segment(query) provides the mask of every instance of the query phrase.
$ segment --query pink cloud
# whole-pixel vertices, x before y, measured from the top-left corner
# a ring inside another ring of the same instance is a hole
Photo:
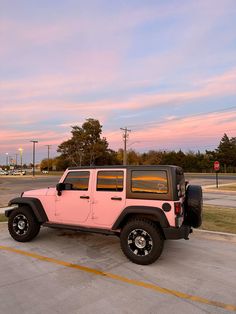
[[[154,94],[138,94],[130,97],[123,101],[105,100],[90,102],[81,102],[75,103],[56,101],[46,101],[38,100],[33,102],[32,106],[39,104],[46,107],[49,110],[56,107],[58,111],[71,110],[96,109],[97,111],[104,110],[113,110],[116,108],[127,110],[132,109],[139,109],[148,107],[159,106],[168,104],[172,105],[202,98],[214,97],[236,94],[236,69],[232,69],[224,74],[195,83],[194,89],[189,91],[175,92],[170,91],[165,93],[161,92]],[[74,77],[70,78],[60,77],[53,77],[49,78],[39,78],[32,81],[20,81],[1,83],[4,95],[2,101],[8,103],[8,105],[3,107],[4,112],[17,110],[20,111],[28,110],[31,105],[27,104],[17,109],[18,104],[10,106],[9,103],[13,103],[20,100],[30,100],[36,97],[50,96],[51,98],[55,95],[61,94],[61,95],[78,93],[87,90],[91,90],[94,88],[101,88],[101,84],[108,84],[108,82],[111,77],[107,77],[107,82],[99,82],[97,86],[92,84],[86,83],[80,85],[81,78]]]
[[[226,133],[230,136],[235,136],[236,129],[235,125],[236,117],[236,111],[220,112],[199,115],[190,117],[180,118],[173,118],[170,120],[166,120],[162,123],[148,125],[143,125],[141,130],[133,130],[130,134],[128,145],[128,149],[144,150],[153,149],[159,150],[160,149],[192,149],[196,150],[199,148],[212,149],[216,148],[223,134]],[[50,144],[54,146],[54,151],[61,142],[70,138],[70,132],[62,132],[43,130],[26,131],[4,130],[0,130],[1,148],[1,152],[17,152],[18,147],[21,147],[30,154],[32,146],[30,139],[36,139],[40,142],[37,145],[37,151],[44,151],[45,145]],[[122,133],[119,129],[115,131],[105,131],[102,136],[106,137],[112,149],[117,149],[123,146]]]
[[[96,11],[90,11],[89,18],[82,14],[78,10],[76,17],[72,15],[69,20],[67,16],[62,16],[49,22],[45,21],[44,25],[36,20],[35,22],[24,20],[25,21],[8,19],[2,19],[1,24],[1,30],[5,37],[6,42],[8,37],[16,39],[17,43],[19,41],[31,43],[38,45],[52,43],[56,41],[60,42],[79,34],[85,35],[87,39],[96,38],[101,34],[112,37],[115,33],[123,31],[131,30],[139,25],[151,20],[163,18],[170,15],[176,14],[176,11],[182,9],[179,7],[174,7],[171,5],[160,6],[160,10],[155,10],[151,7],[134,8],[127,6],[125,11],[107,15],[103,14],[98,15]]]
[[[139,149],[149,147],[149,149],[166,149],[188,147],[196,149],[205,145],[207,150],[207,145],[218,145],[220,140],[224,133],[226,133],[230,136],[235,136],[236,128],[236,111],[232,111],[230,112],[223,112],[204,114],[196,116],[177,119],[160,123],[153,127],[143,126],[142,130],[133,131],[130,135],[130,142],[138,142],[133,146]],[[115,148],[122,147],[122,140],[121,133],[112,134],[106,133],[108,140]]]

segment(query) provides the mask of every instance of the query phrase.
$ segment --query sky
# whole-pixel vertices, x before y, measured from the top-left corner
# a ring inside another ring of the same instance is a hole
[[[196,151],[215,150],[225,132],[230,137],[236,136],[236,0],[156,0],[142,1],[136,0],[122,1],[102,0],[98,1],[62,0],[0,0],[0,164],[5,164],[6,153],[11,156],[19,155],[19,148],[23,148],[23,161],[29,163],[32,159],[32,140],[38,140],[36,147],[36,162],[47,157],[47,145],[51,145],[50,155],[55,157],[58,145],[71,137],[71,126],[83,124],[87,118],[98,119],[103,126],[103,134],[107,139],[110,148],[116,150],[123,146],[122,133],[120,129],[126,127],[131,130],[129,134],[128,148],[141,152],[152,150],[169,150]]]

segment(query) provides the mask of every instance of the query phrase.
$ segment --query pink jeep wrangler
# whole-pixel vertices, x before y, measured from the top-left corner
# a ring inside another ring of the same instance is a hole
[[[198,228],[201,224],[202,202],[202,190],[200,186],[187,185],[184,178],[183,170],[176,166],[113,166],[109,167],[68,168],[63,175],[56,187],[24,192],[20,198],[12,199],[9,203],[12,207],[4,213],[8,218],[9,232],[14,239],[21,242],[30,241],[38,234],[41,226],[53,227],[94,232],[119,236],[122,250],[131,261],[138,264],[150,264],[157,260],[162,252],[165,239],[187,239],[192,231],[191,227]]]

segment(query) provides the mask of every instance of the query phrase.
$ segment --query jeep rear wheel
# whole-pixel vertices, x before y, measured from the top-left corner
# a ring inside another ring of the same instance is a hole
[[[152,263],[156,261],[160,256],[163,250],[164,240],[161,233],[159,229],[152,221],[140,218],[136,218],[129,221],[124,227],[121,232],[120,240],[122,250],[126,257],[134,263],[143,265],[147,265]]]
[[[40,224],[37,222],[36,218],[30,208],[26,206],[22,206],[17,209],[13,210],[10,215],[8,221],[8,228],[9,232],[13,239],[20,242],[26,242],[31,240],[36,237],[39,232],[40,228]]]

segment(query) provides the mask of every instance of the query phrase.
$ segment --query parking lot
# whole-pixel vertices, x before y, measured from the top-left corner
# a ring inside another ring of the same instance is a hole
[[[118,238],[99,235],[43,228],[40,235],[33,241],[28,243],[16,243],[8,235],[6,224],[1,224],[0,235],[1,246],[0,273],[1,277],[0,290],[0,313],[100,313],[225,313],[236,310],[235,297],[236,286],[235,255],[236,237],[218,239],[214,236],[197,232],[192,236],[190,241],[167,241],[163,254],[157,262],[149,266],[140,266],[131,263],[121,254]]]
[[[6,223],[0,223],[0,313],[100,313],[227,313],[236,311],[236,272],[235,268],[236,252],[236,236],[216,234],[196,231],[191,235],[190,240],[166,241],[162,257],[155,263],[148,266],[142,266],[133,264],[125,258],[120,249],[119,239],[115,237],[71,231],[42,228],[39,235],[32,242],[24,243],[16,242],[9,236]],[[19,195],[23,190],[55,185],[59,177],[45,177],[36,178],[26,177],[0,179],[1,194],[0,199],[3,204],[11,198]],[[202,178],[194,178],[196,184],[201,180],[209,180]]]

